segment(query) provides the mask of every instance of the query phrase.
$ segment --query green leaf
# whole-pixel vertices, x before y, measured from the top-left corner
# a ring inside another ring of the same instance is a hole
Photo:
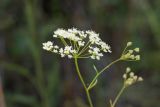
[[[96,85],[98,82],[97,78],[89,87],[88,89],[90,90],[91,89],[95,86],[96,86]]]
[[[50,100],[50,105],[53,107],[57,105],[57,101],[59,98],[59,91],[60,85],[59,87],[60,83],[60,78],[59,73],[60,75],[59,68],[60,70],[60,65],[57,59],[54,58],[53,64],[50,66],[52,66],[49,70],[48,74],[46,75],[48,75],[47,78],[47,93]]]
[[[95,86],[98,82],[97,78],[93,83],[92,85],[91,83],[91,88]]]
[[[95,65],[93,65],[93,67],[96,72],[97,75],[98,73],[98,71]]]
[[[34,105],[34,107],[37,107],[35,105],[38,105],[38,101],[37,101],[35,96],[28,95],[24,95],[19,93],[14,94],[12,93],[8,93],[4,94],[6,95],[6,100],[13,104],[23,104],[27,106],[33,106]]]
[[[54,91],[55,88],[58,88],[56,86],[58,85],[59,79],[59,69],[60,67],[58,61],[55,61],[55,63],[53,63],[52,68],[49,70],[48,75],[48,91],[50,94],[53,90]],[[56,60],[55,58],[54,60]]]
[[[5,69],[9,70],[14,71],[19,74],[26,77],[30,77],[30,73],[29,73],[28,69],[25,68],[17,64],[12,63],[4,61],[0,61],[0,66],[1,66]]]
[[[30,73],[28,69],[25,68],[20,65],[8,62],[4,61],[0,61],[0,66],[5,69],[13,72],[14,74],[14,72],[26,78],[33,84],[35,84],[35,81],[33,77]]]

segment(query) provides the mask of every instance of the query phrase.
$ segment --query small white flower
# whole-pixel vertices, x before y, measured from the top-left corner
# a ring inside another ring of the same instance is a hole
[[[58,53],[58,50],[54,49],[53,51],[54,53]]]
[[[57,38],[58,36],[57,35],[53,35],[53,37]]]
[[[100,44],[101,48],[104,52],[110,52],[111,54],[110,46],[104,42],[101,41],[99,44]]]
[[[61,56],[61,57],[65,57],[64,51],[63,48],[60,48],[59,52]]]
[[[51,41],[47,41],[49,42],[43,43],[43,49],[49,51],[51,51],[53,48],[53,43]]]
[[[100,60],[100,56],[96,56],[96,59],[99,60]]]
[[[87,34],[89,34],[89,41],[93,44],[100,44],[98,43],[102,40],[99,38],[99,34],[98,34],[93,31],[86,31]]]
[[[65,30],[61,29],[57,29],[54,33],[54,37],[60,37],[67,38],[68,34],[66,34],[67,32]],[[55,36],[56,35],[58,36]]]
[[[93,52],[90,48],[88,51],[91,55]]]
[[[85,38],[87,37],[87,33],[86,35],[83,31],[81,32],[79,32],[80,38],[84,39]]]
[[[94,57],[92,54],[91,59],[96,59],[95,56]]]
[[[71,53],[76,54],[78,52],[74,49],[70,51]]]
[[[68,58],[72,59],[70,58],[74,57],[72,55],[68,55]]]
[[[61,55],[60,53],[61,57],[65,57],[65,54],[62,53]]]
[[[92,49],[94,50],[93,51],[96,53],[100,52],[100,49],[96,47]]]
[[[80,46],[84,46],[85,42],[83,41],[78,41],[78,45]]]
[[[64,49],[63,51],[63,48],[60,48],[59,52],[62,53],[63,53]]]
[[[70,55],[71,49],[73,47],[70,46],[66,46],[64,49],[64,53],[68,55],[69,53]]]
[[[100,57],[104,56],[102,55],[104,54],[100,53],[100,49],[96,47],[95,48],[91,48],[89,51],[90,55],[91,53],[91,58],[94,59],[100,60]]]
[[[77,34],[78,33],[80,32],[75,28],[71,28],[73,29],[68,29],[68,32]]]
[[[53,47],[56,49],[60,48],[56,45]]]

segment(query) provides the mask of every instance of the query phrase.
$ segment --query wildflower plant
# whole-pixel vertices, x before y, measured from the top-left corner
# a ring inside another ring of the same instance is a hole
[[[140,60],[140,56],[139,53],[140,49],[138,48],[131,49],[132,43],[133,42],[128,42],[121,56],[117,59],[112,62],[111,63],[100,70],[97,69],[95,65],[93,67],[96,72],[96,74],[92,80],[89,85],[86,84],[79,68],[78,60],[83,58],[87,59],[88,58],[95,60],[100,60],[104,55],[104,53],[111,53],[111,47],[103,41],[102,40],[99,36],[99,34],[91,30],[83,31],[74,28],[66,30],[62,29],[58,29],[54,32],[53,37],[54,38],[56,38],[60,40],[62,44],[61,46],[56,45],[54,42],[48,41],[44,43],[43,44],[43,49],[51,52],[54,53],[58,54],[62,57],[67,57],[70,59],[74,59],[74,61],[77,73],[84,88],[88,101],[90,107],[93,107],[93,104],[90,95],[90,90],[95,87],[98,81],[99,76],[111,66],[116,63],[120,61],[136,61]],[[115,107],[116,104],[120,96],[124,90],[125,89],[129,86],[139,81],[143,81],[142,77],[135,76],[133,72],[130,72],[130,68],[128,68],[127,67],[126,72],[123,76],[124,80],[124,83],[122,88],[117,96],[114,101],[110,100],[110,107]]]

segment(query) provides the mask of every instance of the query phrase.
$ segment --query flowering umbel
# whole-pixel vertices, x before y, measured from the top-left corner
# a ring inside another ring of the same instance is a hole
[[[88,58],[100,60],[100,59],[103,55],[103,53],[107,53],[107,52],[111,53],[111,50],[109,45],[102,41],[102,40],[96,32],[90,30],[86,31],[77,30],[76,28],[74,28],[66,30],[62,29],[57,29],[54,33],[53,38],[57,38],[60,39],[64,46],[63,47],[59,47],[59,46],[53,44],[53,42],[49,41],[45,43],[43,43],[43,49],[44,49],[51,52],[59,54],[63,57],[67,56],[69,58],[75,58],[73,57],[80,58]]]

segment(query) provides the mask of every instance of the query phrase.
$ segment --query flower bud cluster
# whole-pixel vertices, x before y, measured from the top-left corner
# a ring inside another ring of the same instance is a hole
[[[49,51],[60,54],[62,58],[63,57],[68,56],[68,58],[72,58],[76,56],[76,57],[87,58],[95,59],[99,60],[103,55],[103,52],[106,53],[108,52],[111,53],[110,46],[104,42],[103,42],[99,36],[99,34],[95,33],[96,32],[90,30],[86,31],[82,31],[75,29],[77,28],[73,28],[71,29],[66,30],[62,29],[57,29],[54,33],[53,37],[55,38],[59,38],[62,42],[64,45],[64,47],[58,47],[56,44],[55,47],[51,41],[50,41],[43,43],[43,49]]]
[[[128,49],[128,47],[130,47],[132,45],[132,42],[128,42],[126,47],[124,51],[122,54],[121,58],[122,60],[128,60],[128,61],[137,61],[137,60],[140,60],[140,55],[137,55],[137,53],[139,53],[140,50],[139,48],[135,48],[135,49]],[[128,50],[127,50],[128,49]],[[136,55],[135,55],[136,54]]]
[[[123,75],[124,83],[125,87],[129,86],[137,82],[143,81],[143,78],[142,77],[138,77],[138,76],[134,74],[135,73],[130,71],[132,70],[128,67],[127,66],[125,74]]]

